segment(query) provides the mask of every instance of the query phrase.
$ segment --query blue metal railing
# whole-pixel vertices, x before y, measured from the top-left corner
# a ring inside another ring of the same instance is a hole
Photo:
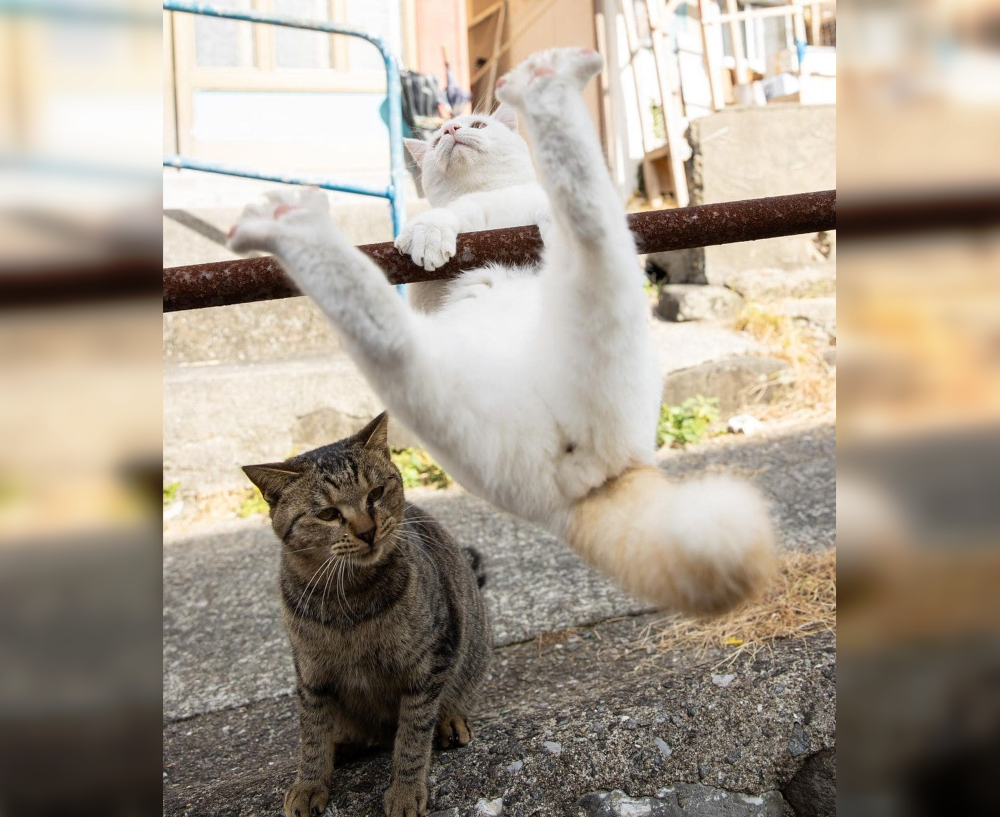
[[[241,11],[217,8],[209,4],[179,0],[163,0],[163,10],[270,25],[280,26],[354,37],[365,40],[377,48],[384,62],[387,80],[388,122],[390,149],[390,180],[387,187],[381,188],[343,183],[326,178],[296,174],[267,173],[223,163],[200,160],[175,154],[164,154],[164,166],[243,177],[287,184],[313,185],[328,190],[385,198],[389,203],[394,236],[398,235],[405,219],[403,146],[402,137],[401,94],[399,68],[396,58],[382,39],[359,30],[324,21],[314,21],[291,17],[265,15],[250,11]]]

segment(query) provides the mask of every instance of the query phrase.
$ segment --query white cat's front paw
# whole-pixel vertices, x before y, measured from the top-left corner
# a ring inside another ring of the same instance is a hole
[[[428,271],[432,271],[446,264],[456,253],[458,230],[458,218],[450,210],[439,208],[422,213],[406,224],[394,243],[396,248],[404,255],[409,255],[413,262]]]
[[[267,192],[265,202],[247,205],[228,235],[228,247],[235,252],[243,253],[252,250],[275,251],[277,238],[291,232],[325,227],[329,222],[329,204],[326,194],[317,188],[303,188],[299,190],[278,190]]]
[[[603,68],[604,61],[601,55],[591,49],[581,48],[555,48],[535,53],[498,80],[496,86],[496,96],[501,101],[518,107],[523,105],[526,95],[540,90],[560,81],[578,90],[582,90],[586,83]]]

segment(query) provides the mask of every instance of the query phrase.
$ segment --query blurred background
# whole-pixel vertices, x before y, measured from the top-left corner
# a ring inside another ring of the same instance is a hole
[[[854,815],[982,814],[993,810],[989,779],[1000,761],[1000,650],[997,590],[1000,573],[1000,181],[1000,3],[987,1],[842,3],[840,10],[838,207],[866,206],[871,234],[859,223],[855,237],[845,223],[838,267],[841,326],[838,431],[838,491],[839,813]],[[889,221],[880,209],[888,200],[937,202],[919,228]],[[979,227],[963,227],[960,213]]]
[[[159,788],[160,658],[160,536],[155,492],[161,479],[161,374],[159,350],[161,16],[157,6],[128,0],[118,3],[0,3],[0,814],[156,814]]]

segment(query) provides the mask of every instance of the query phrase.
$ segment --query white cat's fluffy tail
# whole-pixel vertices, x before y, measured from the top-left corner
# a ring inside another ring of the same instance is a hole
[[[775,570],[774,537],[767,505],[751,484],[728,476],[710,476],[681,483],[670,482],[658,469],[648,466],[630,469],[579,501],[572,510],[566,537],[571,545],[587,562],[616,578],[627,591],[660,607],[694,613],[721,613],[762,590]]]

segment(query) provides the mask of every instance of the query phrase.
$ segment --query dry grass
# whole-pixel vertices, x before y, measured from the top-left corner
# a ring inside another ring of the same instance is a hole
[[[755,655],[762,649],[769,649],[774,642],[835,628],[837,604],[836,585],[836,550],[806,553],[794,552],[782,554],[779,574],[763,595],[726,615],[710,619],[693,619],[689,617],[675,616],[655,622],[648,627],[640,646],[647,650],[651,647],[661,652],[684,649],[703,659],[711,650],[725,650],[719,664],[729,664],[743,654]]]
[[[836,394],[836,381],[822,357],[826,344],[818,340],[816,330],[805,323],[784,315],[771,312],[758,304],[749,303],[737,317],[734,326],[735,330],[745,332],[768,348],[771,354],[789,364],[793,375],[793,384],[786,397],[756,411],[760,419],[789,418],[792,414],[803,420],[835,412]]]

